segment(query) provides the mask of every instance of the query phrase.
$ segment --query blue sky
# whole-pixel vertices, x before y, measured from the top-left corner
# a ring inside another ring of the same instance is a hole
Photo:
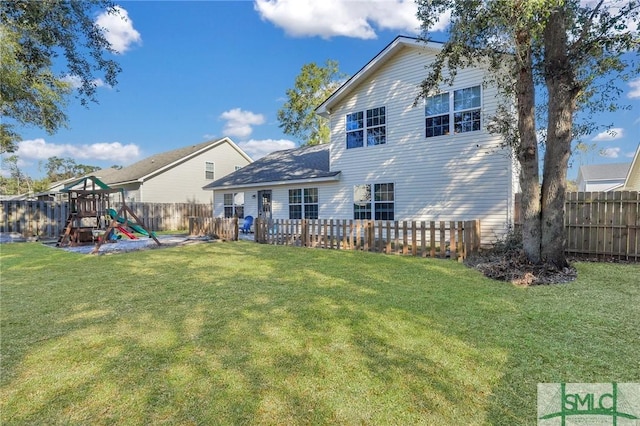
[[[285,91],[291,87],[302,66],[310,62],[323,63],[328,59],[338,60],[342,72],[353,75],[398,35],[417,35],[416,7],[412,0],[355,1],[351,0],[256,0],[250,1],[149,2],[145,1],[118,2],[125,20],[96,15],[96,20],[107,29],[112,46],[120,52],[116,57],[123,69],[116,88],[106,87],[97,79],[99,104],[83,107],[73,98],[68,105],[69,128],[50,135],[36,128],[19,129],[23,138],[17,153],[24,171],[36,179],[45,175],[43,165],[50,156],[73,158],[77,163],[106,167],[116,164],[127,165],[150,155],[227,135],[255,159],[275,150],[295,147],[300,142],[284,134],[278,126],[277,113],[285,101]],[[629,83],[621,83],[624,92],[621,102],[631,105],[633,109],[597,117],[603,125],[613,125],[613,131],[593,135],[585,140],[595,147],[586,154],[574,157],[569,177],[574,179],[579,165],[631,161],[631,156],[640,142],[640,78]],[[444,33],[435,33],[435,39],[444,40]]]

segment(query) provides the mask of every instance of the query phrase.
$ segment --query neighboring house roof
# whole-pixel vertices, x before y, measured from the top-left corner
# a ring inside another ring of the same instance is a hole
[[[580,167],[580,171],[583,181],[592,183],[597,181],[608,180],[619,180],[624,181],[630,168],[630,163],[610,163],[612,164],[607,164],[585,165]]]
[[[239,187],[260,186],[267,183],[273,184],[301,182],[324,180],[336,180],[340,171],[330,171],[329,151],[330,145],[324,144],[274,152],[234,172],[207,185],[202,189],[225,189]]]
[[[438,52],[442,49],[442,43],[432,42],[426,42],[417,38],[402,36],[398,36],[377,55],[340,87],[320,105],[316,109],[316,113],[326,117],[331,114],[331,109],[343,100],[355,88],[363,81],[376,71],[400,50],[405,47],[417,47]]]
[[[132,182],[141,182],[167,169],[198,155],[203,152],[223,143],[229,143],[243,156],[249,161],[252,161],[250,157],[227,137],[216,140],[209,141],[199,144],[185,147],[174,150],[161,153],[148,157],[129,166],[119,169],[110,168],[101,170],[93,173],[106,183],[110,185],[119,184],[124,184]]]

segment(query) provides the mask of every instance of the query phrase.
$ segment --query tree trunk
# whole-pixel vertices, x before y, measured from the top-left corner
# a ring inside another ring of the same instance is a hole
[[[545,64],[545,77],[549,98],[547,135],[542,188],[542,258],[544,262],[556,268],[563,268],[568,266],[565,254],[564,208],[567,185],[566,177],[571,149],[573,117],[576,107],[576,99],[578,93],[574,70],[568,56],[568,43],[565,25],[565,8],[561,6],[552,12],[544,32]]]
[[[516,80],[516,91],[518,122],[518,131],[521,143],[516,148],[516,153],[520,166],[521,209],[523,249],[526,256],[529,261],[536,264],[541,261],[540,183],[539,178],[538,150],[535,120],[535,90],[533,72],[531,45],[531,37],[527,29],[521,29],[516,35],[516,42],[518,74]]]

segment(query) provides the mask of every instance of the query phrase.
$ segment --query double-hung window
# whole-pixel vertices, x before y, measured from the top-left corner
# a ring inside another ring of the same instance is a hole
[[[364,147],[365,141],[367,146],[381,145],[386,143],[386,107],[378,107],[362,111],[351,113],[346,115],[346,145],[347,149]]]
[[[318,188],[306,188],[302,189],[289,189],[289,219],[318,219],[319,214],[318,203]]]
[[[395,200],[394,187],[394,183],[383,183],[379,184],[364,184],[354,186],[354,219],[367,220],[371,219],[372,217],[376,220],[394,220]]]
[[[244,193],[227,193],[223,194],[224,200],[224,217],[227,218],[237,217],[240,218],[244,218]]]
[[[426,138],[475,131],[481,130],[481,85],[471,87],[443,93],[433,96],[427,97],[425,105],[426,126]]]
[[[205,162],[205,179],[210,180],[214,180],[214,170],[215,172],[214,163],[212,162]]]

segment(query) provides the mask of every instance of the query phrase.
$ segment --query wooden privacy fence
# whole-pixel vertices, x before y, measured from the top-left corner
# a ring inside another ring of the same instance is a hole
[[[189,234],[202,236],[207,235],[212,236],[219,239],[237,241],[239,229],[237,218],[223,218],[201,217],[191,217],[189,220]]]
[[[636,261],[640,261],[640,192],[634,191],[611,191],[609,192],[570,192],[566,194],[565,209],[565,229],[566,251],[569,255],[602,258],[616,258]],[[520,213],[520,194],[516,195],[515,221],[517,225],[521,224]]]
[[[453,259],[463,260],[470,255],[479,251],[480,245],[480,221],[419,221],[410,221],[336,220],[263,220],[258,218],[255,222],[255,240],[259,243],[335,249],[372,251],[384,253],[428,257],[449,257]]]
[[[569,254],[584,256],[607,257],[613,257],[636,261],[640,260],[640,192],[622,191],[611,192],[588,192],[568,193],[565,205],[566,249]]]
[[[62,233],[69,213],[69,202],[31,201],[6,201],[0,201],[0,232],[15,232],[27,237],[50,238],[57,238]],[[212,217],[212,206],[207,204],[177,203],[127,203],[128,207],[145,223],[146,227],[154,231],[185,230],[189,228],[189,217]],[[111,203],[111,207],[117,211],[121,206],[120,202]]]

